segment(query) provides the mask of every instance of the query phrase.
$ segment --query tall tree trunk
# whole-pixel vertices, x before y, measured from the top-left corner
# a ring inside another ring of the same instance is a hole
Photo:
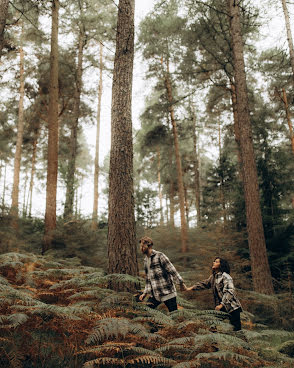
[[[235,141],[237,145],[237,154],[239,169],[240,177],[242,181],[242,162],[240,148],[240,131],[238,121],[237,103],[236,90],[235,86],[231,81],[231,86],[230,90],[231,98],[233,113],[234,129]]]
[[[116,50],[114,64],[114,69],[112,91],[111,144],[109,182],[109,209],[108,232],[108,273],[119,273],[133,275],[137,275],[138,270],[135,227],[134,204],[133,171],[132,113],[132,86],[134,51],[134,18],[135,4],[134,0],[120,0],[118,7],[118,15],[116,41]],[[116,289],[120,287],[131,290],[132,285],[120,285],[116,283],[111,285]]]
[[[255,291],[267,294],[271,294],[274,292],[267,254],[261,213],[258,182],[256,165],[253,146],[248,97],[243,49],[243,43],[241,29],[239,4],[234,0],[227,0],[230,17],[230,28],[234,58],[234,69],[236,86],[237,106],[237,110],[240,133],[240,144],[243,168],[244,192],[245,198],[248,238],[250,254],[253,284]]]
[[[58,130],[59,125],[58,122],[58,94],[58,29],[59,7],[59,0],[53,0],[52,5],[52,18],[51,41],[50,68],[49,106],[48,117],[48,158],[47,175],[46,198],[45,227],[45,232],[43,241],[42,254],[43,254],[50,248],[53,238],[53,232],[56,227],[56,201],[57,185],[58,163],[58,141],[59,137]]]
[[[181,160],[179,148],[178,135],[176,122],[174,114],[173,101],[172,87],[171,85],[169,69],[169,64],[167,60],[167,69],[165,79],[165,84],[167,92],[168,99],[169,105],[169,111],[172,125],[174,141],[176,161],[177,173],[178,187],[180,207],[181,227],[181,252],[188,252],[187,239],[187,227],[185,215],[185,206],[184,193],[183,176]]]
[[[0,58],[1,60],[2,51],[4,44],[4,32],[6,24],[7,14],[8,16],[8,10],[9,0],[0,0]]]
[[[173,184],[172,179],[171,177],[170,188],[170,224],[173,229],[175,228],[175,223],[174,219],[175,211],[175,206],[174,195],[175,197],[174,182]]]
[[[167,193],[165,197],[166,213],[166,224],[168,224],[170,220],[169,219],[169,210],[168,199],[168,195]]]
[[[23,206],[22,215],[25,219],[27,216],[26,205],[26,201],[27,189],[28,175],[26,171],[25,178],[24,187],[23,192],[24,190],[23,197]]]
[[[29,190],[28,211],[28,216],[31,217],[32,209],[32,199],[34,182],[35,168],[36,162],[37,148],[37,144],[40,130],[38,126],[34,134],[33,145],[32,157],[31,170],[31,174]]]
[[[14,159],[14,177],[13,182],[12,197],[11,214],[14,218],[18,218],[19,200],[19,182],[20,172],[21,158],[23,137],[24,125],[24,60],[23,39],[23,35],[24,31],[23,26],[23,22],[21,25],[20,47],[19,51],[20,57],[20,90],[19,88],[20,95],[18,109],[18,122],[17,137],[15,154]],[[15,220],[13,220],[13,226],[17,226]]]
[[[226,213],[225,200],[224,189],[224,185],[223,176],[221,173],[220,180],[220,203],[222,208],[223,224],[225,228],[227,222]],[[218,123],[218,132],[219,138],[218,136],[219,146],[219,163],[221,166],[222,162],[222,151],[221,132],[221,123],[219,118]]]
[[[294,54],[293,41],[290,23],[290,20],[288,11],[286,3],[286,0],[282,0],[283,11],[284,13],[286,26],[288,43],[289,47],[290,57],[291,66],[292,70],[293,86],[294,84]]]
[[[100,77],[98,91],[98,100],[97,117],[96,140],[95,156],[94,171],[94,200],[93,205],[92,224],[92,228],[95,229],[97,225],[98,219],[98,203],[99,193],[98,189],[99,181],[99,149],[100,133],[101,111],[101,105],[103,85],[103,46],[100,42]]]
[[[163,203],[162,198],[161,181],[161,172],[160,174],[161,158],[160,149],[158,145],[157,148],[157,173],[158,185],[158,189],[160,208],[160,226],[163,226]]]
[[[73,207],[75,187],[75,182],[76,160],[78,141],[78,127],[80,112],[80,99],[82,87],[83,57],[83,51],[85,44],[85,31],[83,25],[80,25],[78,45],[78,60],[75,79],[74,105],[73,110],[73,118],[71,127],[70,150],[70,155],[68,163],[67,175],[66,186],[66,197],[64,211],[64,218],[68,220],[73,216]]]
[[[292,123],[290,113],[287,97],[285,89],[283,87],[282,92],[283,90],[283,95],[282,99],[285,106],[287,122],[288,124],[290,136],[292,152],[294,156],[294,136]],[[294,207],[294,197],[293,195],[291,200],[292,206],[293,209]]]
[[[6,185],[7,169],[7,164],[5,164],[4,173],[3,185],[2,202],[2,215],[4,215],[5,209],[5,201],[6,189]]]
[[[189,228],[189,208],[188,193],[186,184],[184,182],[184,194],[185,204],[185,208],[186,218],[187,228]]]
[[[196,115],[194,107],[192,105],[193,125],[193,148],[194,154],[193,156],[194,158],[193,162],[194,166],[194,180],[195,196],[195,200],[197,216],[197,225],[199,226],[201,222],[200,192],[200,183],[199,166],[199,162],[197,146],[197,132],[196,119]]]

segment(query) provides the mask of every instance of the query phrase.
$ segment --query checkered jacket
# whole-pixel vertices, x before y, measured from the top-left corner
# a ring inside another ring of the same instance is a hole
[[[240,308],[242,309],[241,304],[236,295],[232,277],[228,274],[224,272],[218,272],[217,274],[213,274],[206,280],[197,283],[193,286],[193,290],[197,290],[206,289],[212,288],[214,297],[215,305],[222,304],[225,308],[228,313]]]
[[[147,261],[147,256],[145,256],[144,263],[144,268],[146,276],[146,285],[144,290],[144,294],[153,294],[156,299],[159,300],[163,297],[176,292],[174,281],[178,284],[182,284],[183,280],[167,256],[161,252],[153,250],[150,256],[151,259],[150,264],[150,272],[148,272]]]

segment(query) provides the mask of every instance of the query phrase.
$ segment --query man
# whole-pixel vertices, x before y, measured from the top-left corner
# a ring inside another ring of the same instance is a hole
[[[145,236],[139,240],[142,253],[145,255],[144,266],[146,277],[146,285],[143,294],[139,297],[139,301],[143,301],[147,294],[151,294],[147,302],[150,307],[154,309],[163,302],[167,307],[170,312],[177,310],[176,294],[176,290],[174,282],[180,284],[180,290],[186,290],[187,288],[177,271],[166,255],[161,252],[153,250],[153,242],[151,238]]]

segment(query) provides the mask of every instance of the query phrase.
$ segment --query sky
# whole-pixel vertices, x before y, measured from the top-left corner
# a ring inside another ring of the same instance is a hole
[[[260,48],[276,45],[283,45],[287,50],[287,41],[283,14],[280,2],[280,0],[259,0],[259,3],[263,10],[261,14],[262,20],[266,20],[267,24],[260,29],[260,40],[258,44]],[[150,87],[148,81],[144,78],[147,68],[140,58],[140,54],[135,54],[134,66],[133,89],[133,127],[138,130],[140,126],[139,117],[143,110],[144,106],[144,101]],[[104,73],[103,84],[103,91],[101,119],[99,161],[102,166],[105,157],[110,151],[111,90],[112,84],[111,76]],[[79,188],[79,195],[82,194],[80,204],[82,215],[90,216],[92,212],[93,196],[93,173],[91,173],[87,179],[85,179],[81,188]],[[153,7],[155,0],[136,0],[135,13],[135,27],[137,31],[140,22]],[[33,200],[34,206],[33,211],[33,215],[43,217],[45,210],[45,188],[34,190]],[[84,127],[84,132],[91,155],[94,157],[96,133],[96,127],[88,125]],[[63,210],[64,194],[64,187],[59,183],[57,197],[57,208],[58,214],[62,214]],[[105,196],[101,195],[99,199],[99,214],[107,212],[107,204]],[[86,77],[91,80],[93,87],[98,86],[99,73],[97,70],[97,74]],[[12,187],[13,172],[11,168],[8,172],[8,188]],[[99,183],[99,193],[105,186],[105,180],[101,177]],[[289,5],[290,14],[293,20],[294,12],[294,6],[291,2]],[[272,4],[276,3],[276,11],[269,11],[268,3]],[[8,189],[6,199],[6,204],[11,203],[10,194]],[[97,109],[97,101],[95,101],[92,108]],[[20,194],[20,201],[23,195]],[[292,29],[293,34],[294,36],[294,29]],[[1,188],[3,183],[0,183]]]

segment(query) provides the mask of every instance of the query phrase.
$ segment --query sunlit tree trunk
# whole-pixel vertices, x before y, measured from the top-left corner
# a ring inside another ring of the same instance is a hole
[[[100,137],[100,133],[101,111],[101,105],[103,86],[103,46],[100,42],[100,77],[98,91],[98,101],[97,116],[96,139],[95,157],[94,170],[94,200],[93,205],[92,224],[92,228],[95,229],[97,225],[98,219],[98,203],[99,193],[98,189],[99,181],[99,151],[100,143],[99,145]]]
[[[114,64],[112,92],[111,137],[110,167],[109,176],[109,206],[108,229],[108,273],[120,273],[132,275],[137,275],[138,271],[134,208],[133,167],[132,117],[132,86],[134,51],[134,18],[135,4],[134,0],[120,0],[118,6],[118,15],[116,41],[116,50]],[[112,283],[111,287],[132,290],[133,285],[120,285],[117,283]]]
[[[24,218],[27,217],[26,205],[26,201],[27,189],[28,175],[26,171],[25,178],[23,192],[23,204],[22,215]]]
[[[32,201],[33,193],[34,181],[35,171],[36,161],[37,149],[37,145],[39,134],[39,126],[34,133],[33,146],[32,156],[31,169],[31,175],[29,188],[28,203],[28,216],[31,217],[32,209]]]
[[[290,59],[292,71],[293,84],[294,86],[294,52],[293,41],[290,23],[289,13],[287,7],[286,0],[282,0],[283,12],[284,12],[286,27],[287,33],[287,37],[290,55]]]
[[[50,248],[53,238],[53,232],[56,227],[56,201],[57,185],[58,163],[58,143],[59,137],[58,130],[59,126],[58,121],[58,94],[58,28],[59,6],[59,0],[53,0],[52,5],[52,18],[51,41],[50,68],[49,104],[48,119],[48,158],[47,175],[46,198],[45,227],[45,233],[44,235],[42,252],[43,254]]]
[[[78,60],[75,78],[74,107],[73,108],[73,118],[71,127],[70,148],[70,155],[68,163],[66,186],[66,197],[64,211],[64,219],[70,219],[73,215],[73,207],[75,187],[75,181],[76,161],[78,141],[78,127],[80,112],[80,99],[82,87],[83,60],[83,52],[85,44],[85,31],[83,25],[80,25],[79,37],[78,44]]]
[[[223,173],[221,173],[220,180],[220,202],[222,209],[223,223],[225,228],[227,221],[226,214],[225,197],[224,192],[224,188]],[[222,151],[221,132],[221,123],[219,118],[218,120],[218,135],[219,153],[219,163],[221,166],[222,155]]]
[[[188,194],[187,187],[184,181],[184,194],[185,204],[185,208],[186,218],[187,228],[189,228],[189,209]]]
[[[240,132],[240,146],[242,159],[244,192],[245,198],[248,239],[250,254],[252,275],[254,290],[261,293],[270,294],[274,292],[267,254],[262,219],[260,205],[259,190],[257,176],[257,172],[253,146],[248,97],[245,68],[242,33],[241,28],[239,4],[234,0],[227,0],[230,18],[230,28],[234,58],[234,70],[236,86],[237,108],[238,120]]]
[[[173,99],[172,87],[170,79],[169,67],[169,63],[167,61],[167,67],[165,79],[165,84],[167,92],[168,99],[169,105],[169,110],[172,126],[174,141],[175,152],[176,160],[177,173],[178,187],[180,207],[181,227],[181,252],[188,252],[187,237],[188,239],[187,231],[187,227],[185,215],[185,204],[184,193],[183,176],[181,158],[179,148],[178,134],[176,121],[174,116]]]
[[[7,165],[5,162],[4,171],[3,185],[2,200],[2,215],[4,215],[5,209],[5,201],[6,189],[6,185],[7,169]]]
[[[0,58],[1,60],[2,51],[4,44],[4,32],[6,24],[7,14],[8,16],[8,10],[9,0],[0,0]]]
[[[11,214],[14,218],[18,217],[19,201],[19,182],[20,172],[21,158],[23,137],[24,125],[24,91],[25,93],[24,86],[24,61],[23,38],[23,22],[21,25],[20,47],[19,51],[20,59],[20,87],[19,92],[20,94],[18,108],[18,122],[17,137],[15,154],[14,159],[14,175],[13,182],[12,197]],[[13,225],[17,226],[16,222],[13,219]]]

